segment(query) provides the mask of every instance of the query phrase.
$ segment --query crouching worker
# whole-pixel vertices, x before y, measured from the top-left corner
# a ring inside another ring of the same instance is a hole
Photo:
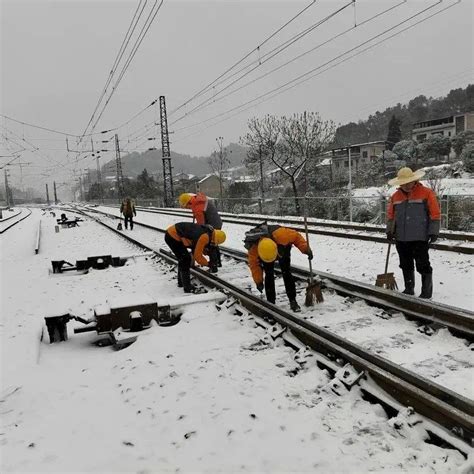
[[[403,293],[414,296],[415,282],[415,263],[417,271],[421,274],[422,286],[420,298],[431,299],[433,290],[432,271],[428,254],[429,244],[437,240],[440,229],[440,208],[435,193],[430,189],[422,185],[418,180],[425,174],[423,170],[414,172],[406,167],[399,170],[396,177],[388,182],[389,185],[399,185],[398,189],[390,198],[387,215],[387,237],[389,241],[395,242],[404,279],[405,287]]]
[[[196,194],[190,193],[182,193],[179,197],[179,203],[182,208],[190,209],[197,224],[205,225],[209,225],[216,229],[222,229],[222,220],[216,207],[213,201],[207,197],[204,193],[200,192]],[[209,255],[210,259],[210,267],[212,272],[217,272],[217,267],[222,267],[219,247],[216,246],[213,252]]]
[[[225,241],[226,237],[225,233],[221,230],[217,229],[213,229],[209,226],[196,224],[189,222],[180,222],[168,228],[165,235],[165,241],[177,258],[178,260],[178,286],[183,288],[185,293],[191,293],[197,291],[191,284],[190,268],[192,263],[192,258],[188,249],[191,249],[194,261],[203,266],[210,266],[209,261],[204,255],[205,253],[210,254],[214,246],[220,245]]]
[[[296,300],[296,288],[294,279],[291,273],[291,250],[293,245],[297,247],[302,253],[307,255],[310,259],[314,258],[312,252],[308,244],[302,235],[295,230],[277,225],[268,225],[264,224],[257,227],[246,233],[246,238],[243,243],[248,250],[248,261],[252,276],[258,290],[262,293],[264,288],[267,300],[272,303],[275,303],[276,298],[274,268],[274,261],[278,260],[284,282],[286,293],[288,297],[292,311],[298,312],[302,310]]]

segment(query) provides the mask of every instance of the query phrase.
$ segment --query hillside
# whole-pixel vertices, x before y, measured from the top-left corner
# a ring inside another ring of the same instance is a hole
[[[161,150],[156,150],[139,153],[134,153],[122,156],[122,164],[124,176],[135,177],[139,174],[146,168],[149,173],[154,174],[162,174],[162,159]],[[172,164],[174,173],[184,172],[196,175],[205,175],[211,171],[208,164],[209,156],[193,157],[193,156],[176,153],[172,151],[171,154]],[[232,143],[227,147],[230,164],[229,167],[233,167],[241,165],[245,159],[246,149],[238,144]],[[115,175],[116,171],[115,160],[111,160],[102,167],[104,175]]]

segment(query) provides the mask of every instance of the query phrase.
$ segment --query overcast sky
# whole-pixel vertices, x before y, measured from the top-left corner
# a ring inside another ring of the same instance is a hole
[[[355,8],[350,5],[267,62],[267,54],[298,33],[349,4],[350,0],[319,0],[256,51],[258,46],[312,1],[234,1],[164,0],[163,4],[93,132],[109,130],[127,121],[161,95],[166,97],[172,151],[194,155],[209,155],[216,147],[216,137],[224,136],[224,143],[235,142],[245,133],[248,118],[267,114],[288,115],[306,110],[319,112],[323,118],[339,123],[366,118],[370,113],[409,99],[419,94],[442,96],[454,87],[464,87],[473,80],[473,1],[438,0],[357,0]],[[139,2],[135,1],[64,0],[60,1],[28,0],[1,0],[1,113],[15,119],[80,136],[86,128]],[[24,147],[19,160],[33,164],[23,170],[23,185],[43,185],[54,180],[65,182],[95,163],[92,157],[66,151],[65,137],[1,118],[2,133],[0,167],[13,158],[8,156]],[[159,104],[149,108],[128,124],[108,134],[93,135],[95,146],[117,132],[123,149],[143,151],[152,146],[160,147],[159,135],[157,126],[143,127],[159,120]],[[218,92],[251,68],[210,89],[217,102],[190,112],[210,96],[203,95],[172,113],[243,57],[253,51],[233,72],[250,65],[255,70],[222,92]],[[454,3],[454,6],[373,48],[339,64],[344,59],[359,51],[362,47],[334,61],[336,57],[431,6],[427,11],[367,43],[364,48]],[[312,78],[295,87],[251,101],[313,69]],[[323,45],[288,65],[219,100],[223,96],[326,41]],[[142,24],[155,1],[148,1],[129,47],[133,44]],[[19,187],[18,167],[11,167],[12,181]],[[121,62],[104,98],[108,97],[121,69]],[[77,147],[85,151],[91,147],[89,136]],[[373,20],[365,21],[391,7],[395,8]],[[115,155],[103,152],[102,161],[112,159]],[[77,137],[70,137],[71,148],[75,150]],[[112,149],[112,143],[99,145]],[[249,102],[244,108],[235,108]]]

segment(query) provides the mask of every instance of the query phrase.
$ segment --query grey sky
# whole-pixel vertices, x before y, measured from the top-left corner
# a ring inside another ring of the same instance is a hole
[[[393,33],[457,1],[446,0],[437,6],[435,1],[417,0],[357,0],[355,9],[351,6],[257,69],[226,92],[255,78],[351,27],[357,24],[390,7],[403,3],[378,19],[359,26],[291,64],[212,105],[172,124],[208,96],[198,99],[169,117],[173,151],[205,156],[214,150],[216,137],[223,136],[225,143],[236,142],[245,131],[248,117],[267,114],[287,115],[305,110],[318,111],[323,117],[339,123],[366,118],[370,113],[422,93],[435,96],[443,95],[453,87],[464,87],[473,80],[473,1],[466,0],[394,38],[327,71],[282,94],[211,126],[226,117],[203,122],[265,93],[314,68],[431,5],[436,7],[389,33]],[[80,135],[88,122],[137,5],[139,1],[85,1],[1,0],[1,113],[23,121]],[[307,5],[311,1],[178,1],[166,0],[95,130],[111,129],[126,121],[160,95],[165,95],[169,113],[214,79]],[[9,130],[1,140],[0,155],[7,155],[21,145],[31,149],[31,143],[40,149],[35,152],[23,151],[21,161],[35,163],[24,171],[24,185],[65,180],[96,164],[88,157],[77,161],[77,154],[66,152],[64,137],[1,119],[0,124]],[[350,0],[320,0],[260,49],[260,57],[297,33],[346,4]],[[155,126],[141,140],[133,141],[133,132],[158,118],[158,107],[152,107],[118,132],[123,149],[143,151],[155,143],[145,139],[159,136]],[[18,186],[18,171],[11,167],[12,180]],[[256,51],[247,61],[259,60]],[[115,155],[103,153],[103,162]],[[10,159],[0,157],[0,167]],[[149,0],[146,12],[154,1]]]

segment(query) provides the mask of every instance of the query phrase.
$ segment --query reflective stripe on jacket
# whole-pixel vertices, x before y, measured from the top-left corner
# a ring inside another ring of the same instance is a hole
[[[191,209],[197,224],[207,224],[211,225],[214,229],[222,229],[222,221],[220,216],[214,203],[203,193],[199,193],[191,198],[187,207]]]
[[[193,256],[195,261],[202,266],[207,266],[210,264],[204,255],[204,251],[210,242],[209,229],[198,224],[187,222],[181,222],[169,227],[166,232],[174,239],[183,243],[184,246],[193,249]]]
[[[308,244],[302,235],[298,232],[296,230],[276,225],[268,226],[270,237],[279,246],[279,254],[277,260],[281,254],[280,247],[285,247],[295,245],[302,253],[306,254],[308,250]],[[258,253],[258,243],[256,243],[248,250],[248,262],[253,279],[256,284],[263,283],[263,271]]]
[[[387,232],[394,232],[397,241],[427,241],[430,235],[438,235],[440,230],[440,208],[435,194],[431,189],[424,186],[418,181],[409,193],[405,192],[400,188],[391,196],[387,214]]]

